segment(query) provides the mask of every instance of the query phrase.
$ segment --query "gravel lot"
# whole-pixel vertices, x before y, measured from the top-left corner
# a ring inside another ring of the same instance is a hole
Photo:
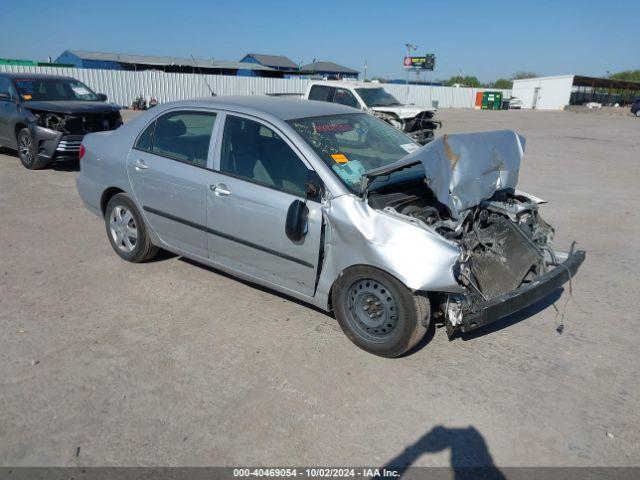
[[[449,342],[443,329],[433,329],[420,349],[402,359],[388,360],[369,355],[348,342],[333,317],[300,303],[168,254],[151,263],[136,266],[120,260],[111,250],[101,221],[83,208],[76,191],[74,165],[31,172],[24,169],[13,152],[2,149],[0,161],[0,465],[354,465],[381,466],[394,459],[416,465],[581,466],[640,465],[639,246],[640,121],[636,118],[565,112],[441,110],[446,132],[512,128],[525,135],[528,144],[519,187],[551,202],[542,211],[557,230],[557,246],[567,246],[575,238],[588,257],[570,289],[485,330]],[[559,335],[553,301],[564,314],[564,333]]]

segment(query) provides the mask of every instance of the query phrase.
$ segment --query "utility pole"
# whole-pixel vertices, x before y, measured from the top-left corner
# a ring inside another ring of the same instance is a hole
[[[407,102],[405,103],[409,103],[409,73],[410,67],[408,68],[405,67],[406,71],[406,81],[407,91],[406,98]],[[411,50],[417,50],[417,45],[414,45],[410,43],[406,43],[405,45],[407,49],[407,57],[411,57]]]

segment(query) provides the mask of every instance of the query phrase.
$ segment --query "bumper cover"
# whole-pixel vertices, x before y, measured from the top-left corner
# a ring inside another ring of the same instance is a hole
[[[39,157],[47,160],[62,159],[68,158],[73,159],[77,159],[80,145],[85,135],[65,135],[60,132],[35,125],[30,126],[32,138],[36,146]]]
[[[473,304],[463,312],[460,328],[461,332],[468,332],[479,328],[505,317],[531,305],[550,294],[568,281],[576,274],[586,255],[584,251],[580,250],[570,252],[565,261],[535,281],[516,289],[488,300]]]

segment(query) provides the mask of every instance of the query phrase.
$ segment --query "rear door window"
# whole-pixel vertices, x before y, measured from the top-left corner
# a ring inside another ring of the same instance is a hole
[[[138,138],[135,145],[136,149],[148,152],[151,152],[153,145],[153,137],[156,123],[155,119],[143,132]]]
[[[200,167],[206,167],[211,136],[216,117],[216,113],[202,112],[171,112],[160,117],[156,120],[152,138],[151,153],[194,165]],[[137,142],[143,146],[149,146],[143,142],[148,142],[146,129]]]

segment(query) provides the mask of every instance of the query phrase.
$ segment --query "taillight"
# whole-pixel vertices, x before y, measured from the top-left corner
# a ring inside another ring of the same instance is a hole
[[[84,156],[86,152],[85,146],[81,144],[79,148],[79,160],[81,160]]]

